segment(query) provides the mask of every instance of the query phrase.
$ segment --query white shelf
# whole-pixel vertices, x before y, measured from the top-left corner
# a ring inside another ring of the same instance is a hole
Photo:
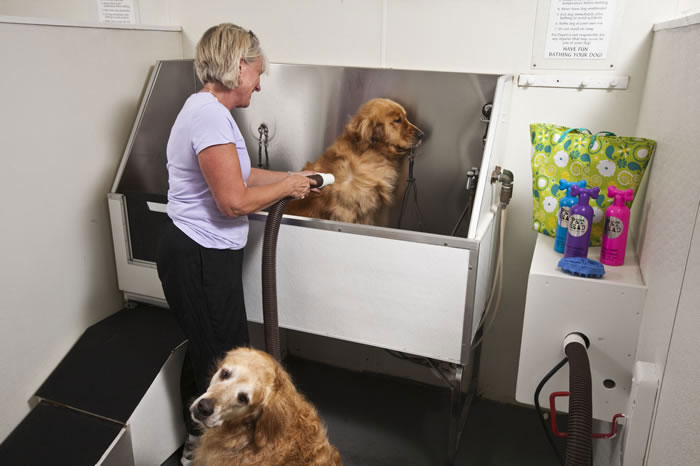
[[[534,274],[559,278],[566,280],[595,280],[600,284],[618,285],[642,288],[646,288],[634,249],[628,241],[624,266],[612,266],[604,265],[605,275],[600,279],[583,278],[564,273],[557,265],[563,254],[557,253],[554,249],[554,239],[543,234],[539,234],[537,242],[537,253],[533,257],[530,274]],[[601,247],[589,247],[588,259],[600,261]]]

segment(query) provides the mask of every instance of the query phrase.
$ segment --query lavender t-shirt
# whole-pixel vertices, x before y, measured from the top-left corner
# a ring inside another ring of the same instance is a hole
[[[246,245],[248,232],[248,217],[244,216],[232,218],[225,215],[218,209],[212,193],[201,171],[198,161],[198,154],[209,146],[231,143],[235,145],[240,163],[244,183],[250,174],[250,159],[242,135],[229,110],[225,107],[211,94],[206,91],[192,95],[187,99],[172,128],[167,146],[167,166],[169,178],[167,213],[177,227],[193,240],[204,247],[218,249],[241,249]]]

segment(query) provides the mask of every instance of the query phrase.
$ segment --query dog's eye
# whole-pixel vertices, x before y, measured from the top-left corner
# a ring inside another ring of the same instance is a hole
[[[249,399],[247,394],[245,393],[239,393],[237,397],[238,402],[241,404],[246,405],[249,403]]]
[[[230,371],[226,369],[221,369],[219,376],[221,380],[225,380],[231,377],[231,375],[232,375]]]
[[[401,123],[402,121],[402,117],[400,116],[398,117],[396,117],[398,118],[393,121],[396,123]]]

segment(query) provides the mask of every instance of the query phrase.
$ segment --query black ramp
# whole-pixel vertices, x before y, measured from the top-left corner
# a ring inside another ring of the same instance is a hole
[[[128,420],[173,350],[186,340],[171,312],[166,309],[143,305],[132,309],[124,309],[88,328],[35,394],[39,397],[126,424]]]
[[[4,466],[34,466],[63,465],[80,466],[95,465],[118,435],[122,428],[119,424],[42,401],[34,408],[0,446],[0,463]]]

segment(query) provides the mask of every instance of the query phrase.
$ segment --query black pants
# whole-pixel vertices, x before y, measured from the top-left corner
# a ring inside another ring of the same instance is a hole
[[[188,237],[171,221],[166,221],[161,230],[157,259],[158,274],[161,281],[166,299],[188,340],[188,360],[183,367],[182,394],[188,430],[192,432],[188,410],[190,401],[206,391],[218,359],[222,358],[232,348],[249,345],[249,339],[242,282],[243,250],[224,250],[204,248]]]

